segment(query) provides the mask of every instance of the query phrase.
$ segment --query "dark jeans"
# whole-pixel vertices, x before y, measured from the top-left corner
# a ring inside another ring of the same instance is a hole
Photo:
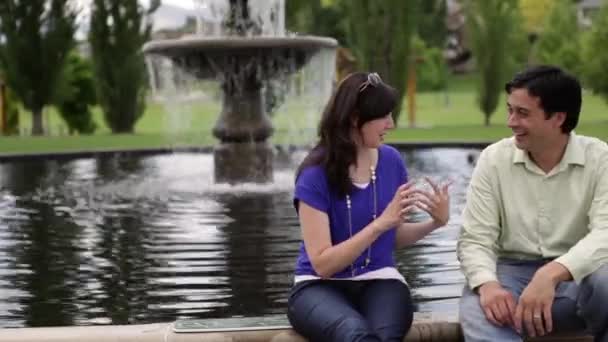
[[[413,307],[409,287],[398,280],[386,279],[355,281],[345,280],[315,280],[307,281],[296,284],[289,295],[288,304],[288,318],[294,330],[311,341],[320,342],[346,342],[355,341],[359,342],[396,341],[401,342],[411,326],[413,318]]]

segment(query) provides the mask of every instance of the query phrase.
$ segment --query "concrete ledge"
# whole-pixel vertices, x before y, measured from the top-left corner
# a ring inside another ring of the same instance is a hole
[[[1,329],[0,331],[0,342],[7,342],[148,342],[230,342],[234,341],[245,342],[306,342],[306,340],[289,328],[262,330],[251,330],[212,332],[201,332],[179,333],[173,332],[172,323],[157,324],[108,326],[66,327]],[[463,341],[458,323],[437,322],[435,323],[416,323],[403,341],[407,342],[458,341]]]
[[[561,334],[558,334],[535,338],[530,338],[525,341],[529,342],[593,342],[593,337],[589,335],[573,333],[565,333]]]
[[[284,316],[278,316],[269,321],[272,326],[249,325],[235,326],[234,322],[242,319],[218,319],[181,321],[169,323],[118,325],[84,326],[45,328],[30,328],[0,329],[0,342],[79,342],[83,341],[92,342],[306,342],[306,340],[291,329]],[[416,313],[414,317],[414,324],[402,342],[459,342],[464,340],[457,315],[453,313]],[[593,342],[593,337],[577,334],[560,334],[551,336],[525,340],[529,342]],[[223,326],[223,322],[232,321],[229,327]],[[243,318],[242,322],[247,324],[247,319]]]

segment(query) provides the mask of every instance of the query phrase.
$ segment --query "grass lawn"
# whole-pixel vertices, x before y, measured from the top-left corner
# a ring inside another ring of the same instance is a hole
[[[40,137],[31,137],[24,134],[19,137],[0,137],[0,153],[32,153],[62,151],[112,149],[129,149],[210,145],[216,142],[210,132],[220,110],[218,102],[173,107],[169,110],[162,104],[150,102],[145,113],[136,126],[136,134],[124,135],[112,135],[105,124],[99,108],[94,109],[94,117],[98,127],[96,134],[89,136],[65,136],[65,126],[53,108],[48,109],[44,116],[45,125],[50,129],[50,136]],[[454,76],[451,81],[447,91],[419,93],[416,98],[416,128],[407,128],[408,122],[407,113],[403,113],[398,126],[388,137],[389,142],[423,141],[428,142],[455,141],[494,141],[510,135],[510,131],[506,128],[505,101],[504,96],[500,101],[499,108],[491,117],[491,125],[487,127],[483,126],[483,116],[477,107],[474,76]],[[317,119],[296,114],[302,112],[299,106],[307,106],[315,100],[308,99],[299,104],[290,104],[286,112],[273,117],[276,132],[272,140],[276,143],[301,143],[313,140]],[[576,133],[595,136],[608,141],[608,105],[599,97],[585,92],[582,113]],[[27,132],[31,126],[31,114],[23,112],[20,118],[22,132]]]

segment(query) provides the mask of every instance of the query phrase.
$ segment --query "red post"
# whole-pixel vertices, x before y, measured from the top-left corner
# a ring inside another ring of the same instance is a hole
[[[415,100],[417,80],[416,82],[416,70],[415,61],[410,61],[408,65],[407,90],[406,89],[407,94],[408,114],[408,127],[413,129],[416,125],[415,115],[416,107]]]

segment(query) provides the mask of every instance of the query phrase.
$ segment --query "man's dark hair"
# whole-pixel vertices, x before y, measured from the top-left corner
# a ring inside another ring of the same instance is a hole
[[[509,94],[515,89],[526,89],[530,95],[540,99],[540,107],[544,110],[547,119],[551,117],[557,112],[566,112],[566,118],[561,127],[563,133],[569,133],[577,126],[582,102],[581,86],[577,78],[567,73],[558,67],[545,65],[534,66],[516,74],[513,79],[505,84],[505,90]]]

